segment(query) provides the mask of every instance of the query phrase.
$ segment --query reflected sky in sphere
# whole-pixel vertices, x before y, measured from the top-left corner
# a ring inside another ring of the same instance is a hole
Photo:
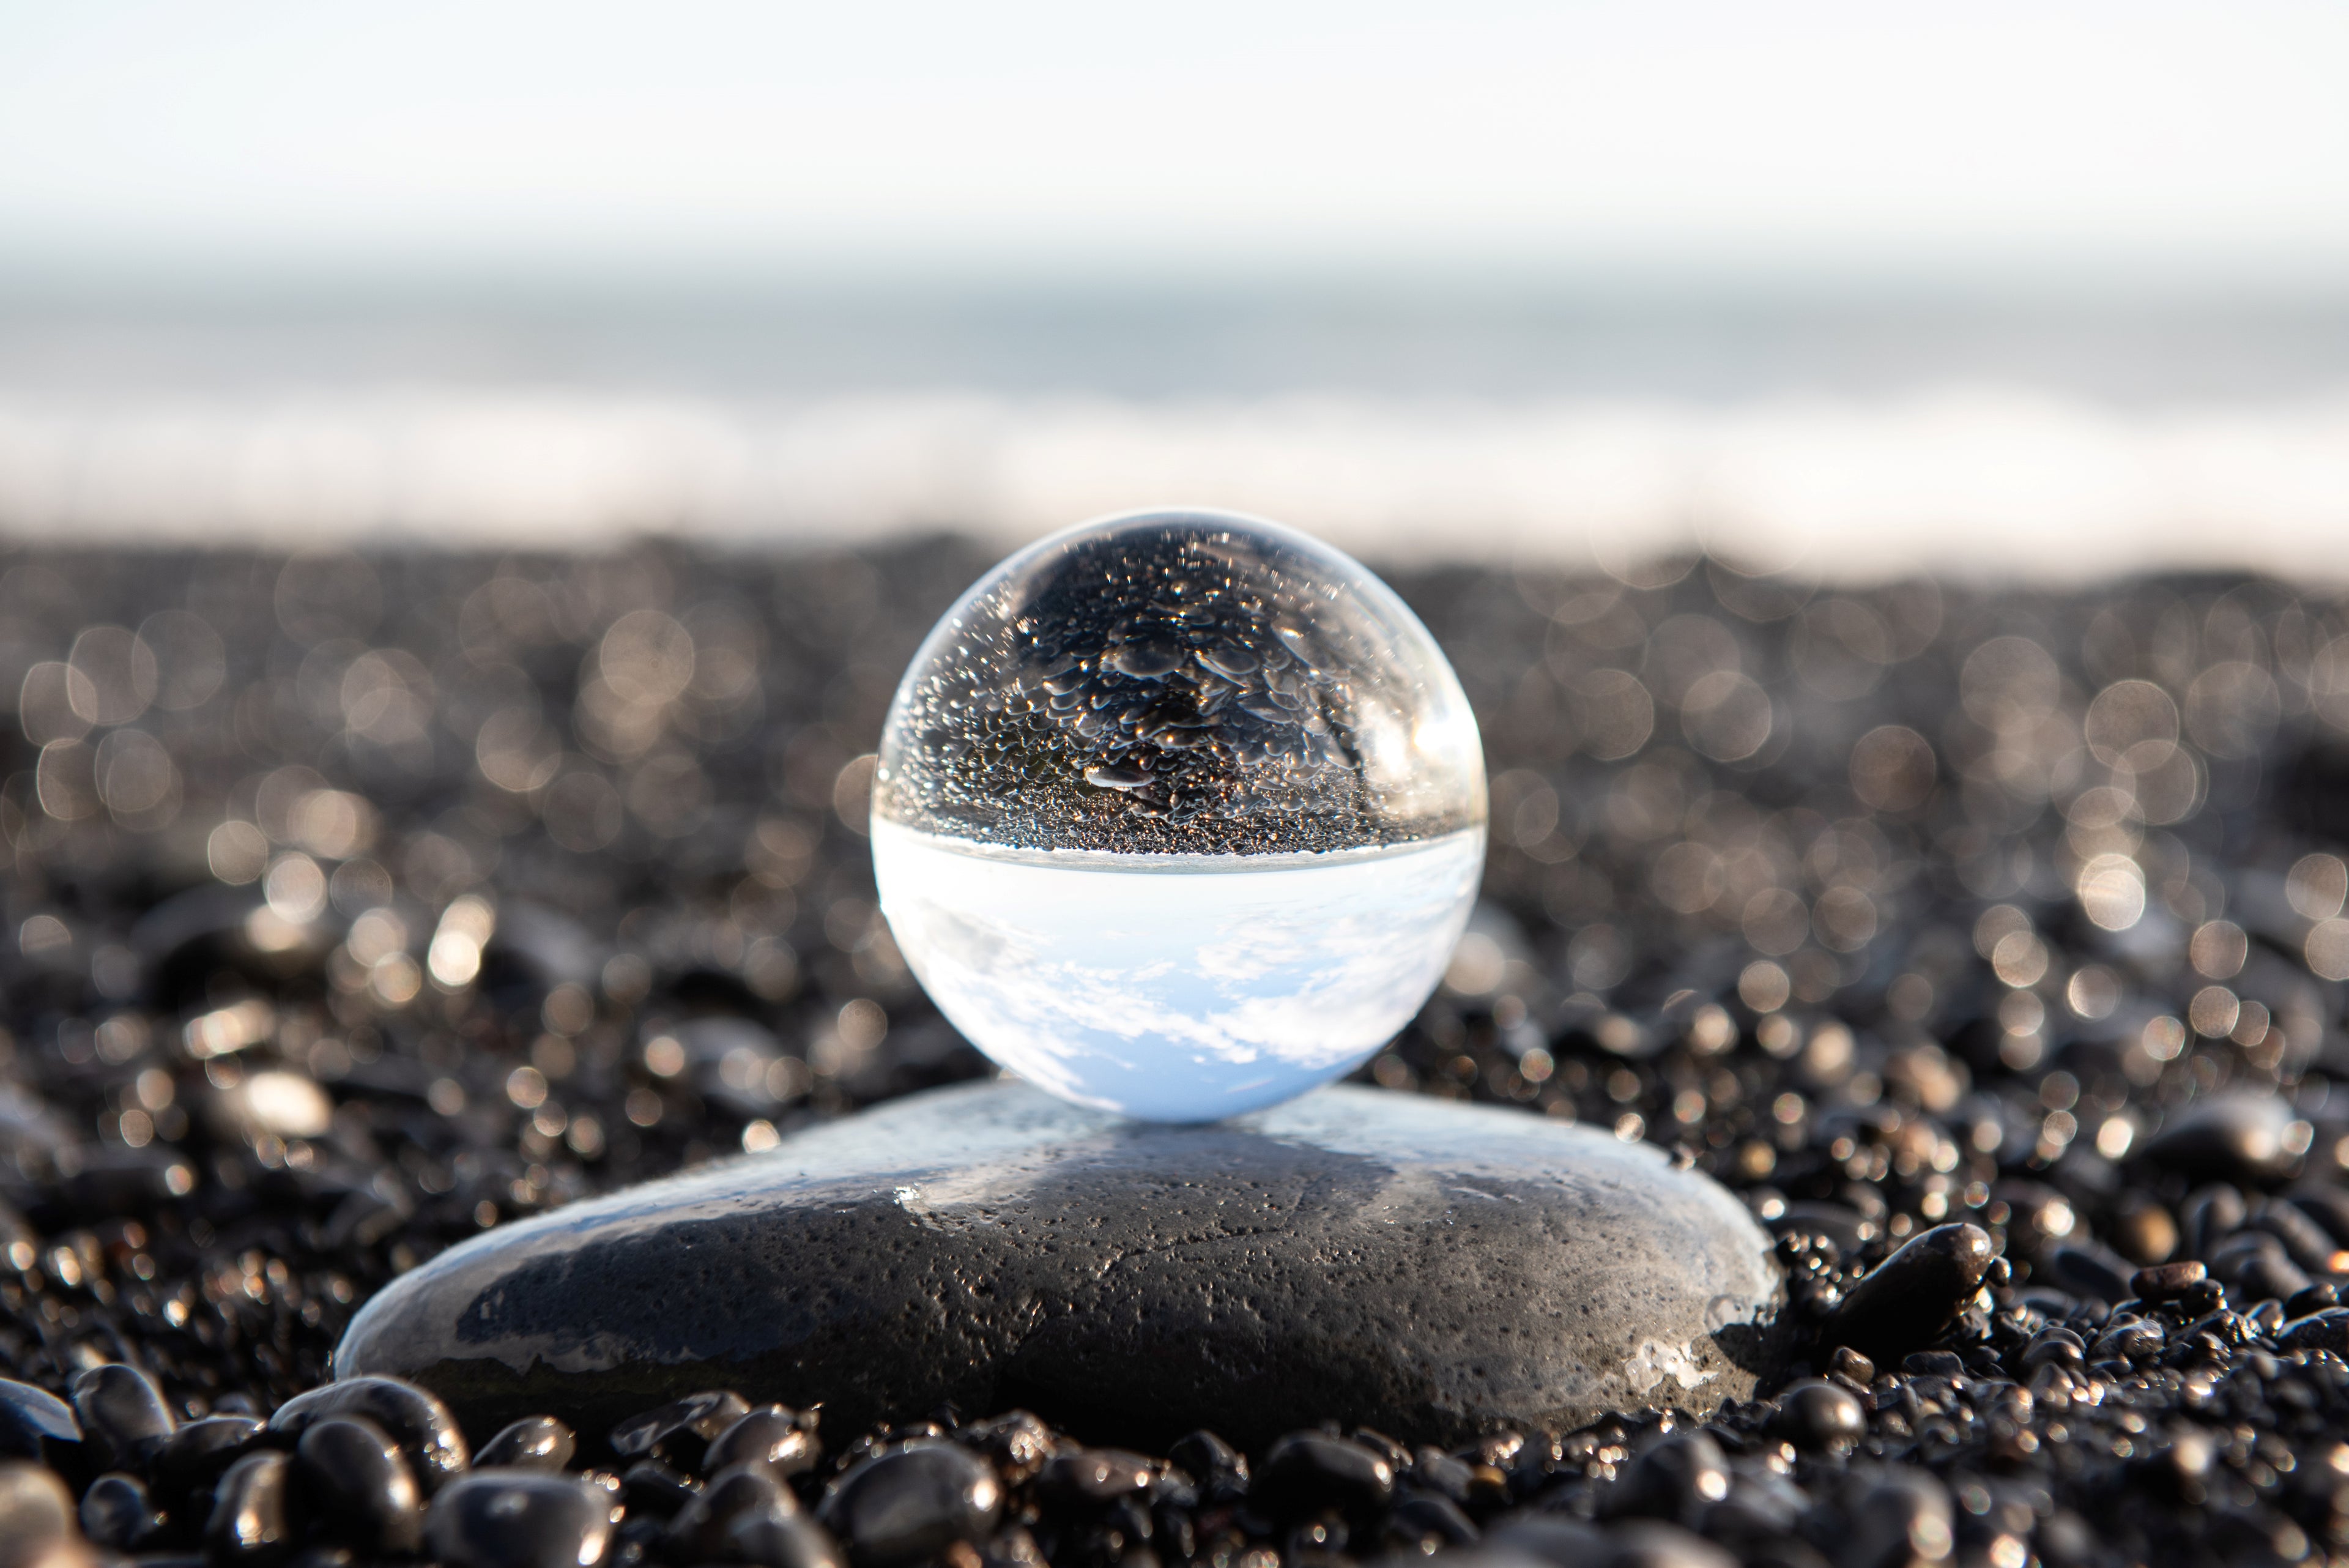
[[[907,962],[948,1019],[998,1064],[1061,1097],[1150,1119],[1204,1122],[1279,1103],[1358,1065],[1405,1025],[1439,979],[1473,904],[1485,855],[1481,828],[1402,847],[1303,857],[1170,857],[1004,851],[874,823],[874,856],[885,909]]]
[[[1434,986],[1473,904],[1483,860],[1486,795],[1475,719],[1447,662],[1415,615],[1359,563],[1291,529],[1225,513],[1161,512],[1102,520],[1057,535],[1003,562],[947,614],[913,660],[893,702],[875,767],[872,830],[882,908],[909,963],[948,1018],[993,1059],[1057,1095],[1157,1120],[1206,1120],[1275,1104],[1358,1064],[1403,1025]]]

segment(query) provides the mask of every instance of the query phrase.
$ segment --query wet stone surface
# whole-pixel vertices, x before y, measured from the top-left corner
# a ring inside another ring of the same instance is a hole
[[[598,1427],[659,1392],[724,1382],[861,1427],[897,1410],[1019,1405],[1109,1441],[1163,1444],[1206,1424],[1247,1444],[1270,1440],[1307,1407],[1418,1441],[1453,1442],[1500,1426],[1572,1428],[1609,1409],[1673,1406],[1700,1412],[1751,1391],[1778,1283],[1768,1237],[1715,1183],[1604,1132],[1350,1086],[1212,1127],[1151,1127],[1061,1105],[1021,1085],[936,1090],[795,1138],[776,1150],[503,1230],[414,1272],[371,1302],[337,1352],[343,1369],[419,1379],[484,1430],[532,1407]],[[645,1417],[615,1438],[623,1451],[698,1464],[718,1415],[707,1397]]]

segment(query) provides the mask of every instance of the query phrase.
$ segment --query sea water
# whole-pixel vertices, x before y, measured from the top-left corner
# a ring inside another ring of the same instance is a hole
[[[947,1018],[986,1054],[1016,1075],[1070,1100],[1152,1119],[1194,1123],[1239,1114],[1285,1100],[1361,1064],[1407,1023],[1437,983],[1473,905],[1485,856],[1482,826],[1409,844],[1294,855],[1131,854],[1009,848],[944,836],[875,819],[872,842],[883,909],[905,960]]]

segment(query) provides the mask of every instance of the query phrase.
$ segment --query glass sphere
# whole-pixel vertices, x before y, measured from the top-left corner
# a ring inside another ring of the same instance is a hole
[[[872,837],[882,908],[909,965],[949,1021],[1003,1067],[1062,1097],[1146,1119],[1207,1121],[1278,1103],[1356,1067],[1406,1023],[1438,981],[1474,902],[1485,854],[1485,789],[1475,720],[1448,664],[1422,624],[1390,589],[1349,556],[1283,526],[1230,514],[1185,511],[1135,514],[1079,525],[1023,550],[983,577],[941,620],[913,659],[891,706],[874,780]]]

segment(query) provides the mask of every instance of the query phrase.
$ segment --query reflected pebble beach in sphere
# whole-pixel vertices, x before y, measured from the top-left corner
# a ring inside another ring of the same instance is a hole
[[[907,961],[949,1021],[1002,1066],[1064,1098],[1154,1120],[1207,1121],[1278,1103],[1357,1066],[1405,1024],[1435,985],[1473,904],[1484,859],[1485,801],[1479,735],[1457,680],[1424,628],[1384,585],[1345,556],[1282,526],[1227,514],[1170,511],[1090,523],[1035,545],[992,571],[948,612],[915,658],[891,707],[874,779],[872,839],[882,907]]]

